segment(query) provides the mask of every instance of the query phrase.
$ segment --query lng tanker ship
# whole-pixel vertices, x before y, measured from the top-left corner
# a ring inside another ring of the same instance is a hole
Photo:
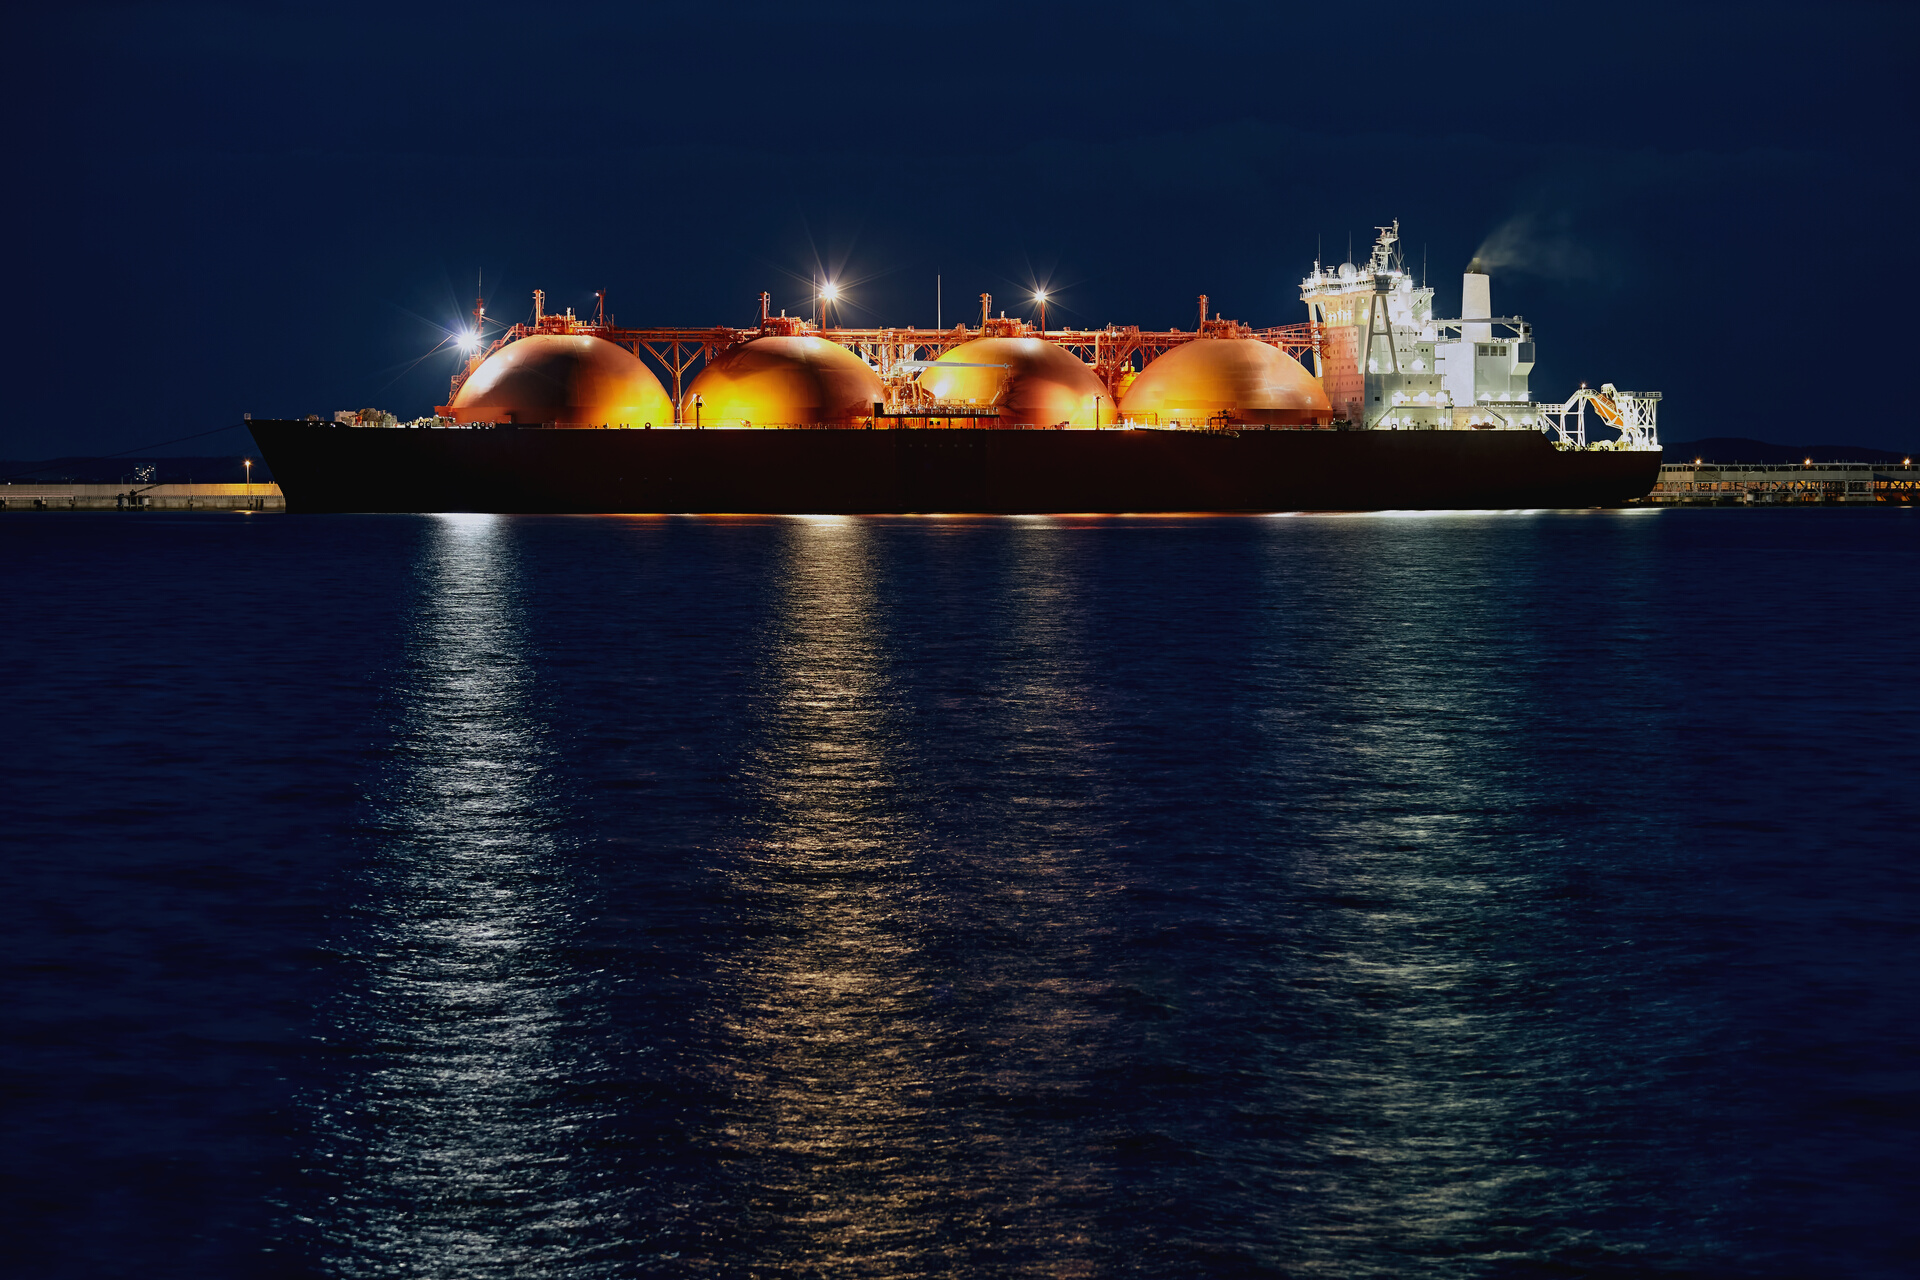
[[[932,329],[830,327],[831,286],[819,290],[815,320],[770,314],[765,293],[754,328],[621,329],[605,316],[548,315],[536,291],[533,318],[478,350],[485,308],[476,303],[471,355],[435,416],[404,424],[373,410],[249,424],[293,511],[698,512],[720,513],[1127,512],[1611,506],[1647,494],[1658,476],[1657,395],[1582,388],[1562,404],[1530,399],[1533,335],[1523,318],[1493,316],[1487,275],[1468,269],[1459,319],[1434,318],[1431,293],[1404,269],[1396,225],[1384,228],[1366,264],[1316,265],[1301,287],[1309,322],[1260,330],[1211,314],[1201,296],[1196,330],[1048,329],[1044,295],[1036,295],[1037,323],[995,312],[983,293],[978,323]],[[1588,440],[1588,409],[1614,438]]]

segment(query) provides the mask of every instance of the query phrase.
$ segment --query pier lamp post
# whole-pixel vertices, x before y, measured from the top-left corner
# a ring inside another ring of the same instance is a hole
[[[830,281],[825,283],[821,286],[818,296],[818,322],[817,327],[823,331],[826,327],[826,314],[827,306],[837,300],[837,286]]]
[[[250,493],[251,477],[251,458],[243,459],[243,464],[245,468],[246,482]]]
[[[1038,307],[1038,316],[1040,333],[1044,337],[1047,331],[1046,313],[1047,295],[1044,291],[1035,291],[1034,299]]]

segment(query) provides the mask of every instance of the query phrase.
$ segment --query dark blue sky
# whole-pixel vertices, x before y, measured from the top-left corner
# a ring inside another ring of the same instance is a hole
[[[1897,304],[1914,231],[1915,5],[1886,3],[1554,6],[1197,4],[834,6],[759,6],[82,5],[37,13],[18,34],[9,87],[10,199],[20,273],[11,385],[27,389],[6,418],[0,454],[17,458],[131,449],[239,419],[375,405],[413,417],[443,398],[454,357],[430,353],[467,311],[481,269],[494,316],[519,318],[540,286],[554,307],[589,309],[600,286],[622,324],[747,323],[764,288],[779,307],[804,308],[818,263],[849,284],[848,322],[934,323],[934,275],[943,274],[950,322],[984,289],[1011,312],[1037,281],[1054,290],[1053,323],[1189,326],[1201,291],[1225,314],[1263,325],[1305,319],[1296,289],[1320,242],[1332,262],[1395,216],[1453,312],[1462,265],[1496,232],[1518,252],[1494,277],[1494,306],[1538,325],[1537,396],[1561,398],[1582,380],[1664,391],[1662,434],[1910,447],[1911,412],[1853,391],[1891,385],[1913,361]],[[1886,309],[1889,370],[1838,373],[1832,350]],[[235,433],[159,450],[197,453],[244,447]]]

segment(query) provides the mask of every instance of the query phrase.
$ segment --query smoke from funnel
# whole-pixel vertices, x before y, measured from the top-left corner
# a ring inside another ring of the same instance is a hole
[[[1533,213],[1522,213],[1509,218],[1484,239],[1466,269],[1476,273],[1510,271],[1557,279],[1587,278],[1598,274],[1598,260],[1593,251],[1573,238],[1565,213],[1553,217],[1549,223]]]

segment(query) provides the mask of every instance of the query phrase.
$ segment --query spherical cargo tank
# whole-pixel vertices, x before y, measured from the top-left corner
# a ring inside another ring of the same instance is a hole
[[[1120,407],[1123,416],[1142,425],[1206,425],[1209,421],[1303,426],[1325,424],[1331,417],[1330,403],[1320,381],[1284,351],[1253,338],[1198,338],[1171,349],[1147,365],[1128,386]]]
[[[636,427],[670,425],[673,421],[672,402],[653,373],[631,352],[601,338],[587,335],[535,334],[517,339],[491,355],[465,380],[449,408],[459,422],[557,423],[570,426]]]
[[[727,350],[701,371],[686,392],[682,423],[718,427],[866,424],[875,403],[885,399],[882,382],[875,371],[847,348],[817,336],[761,336]]]
[[[920,376],[917,383],[938,401],[998,403],[1000,426],[1018,425],[1087,427],[1116,424],[1118,416],[1104,385],[1090,367],[1057,344],[1035,337],[980,338],[953,348],[931,364]]]

